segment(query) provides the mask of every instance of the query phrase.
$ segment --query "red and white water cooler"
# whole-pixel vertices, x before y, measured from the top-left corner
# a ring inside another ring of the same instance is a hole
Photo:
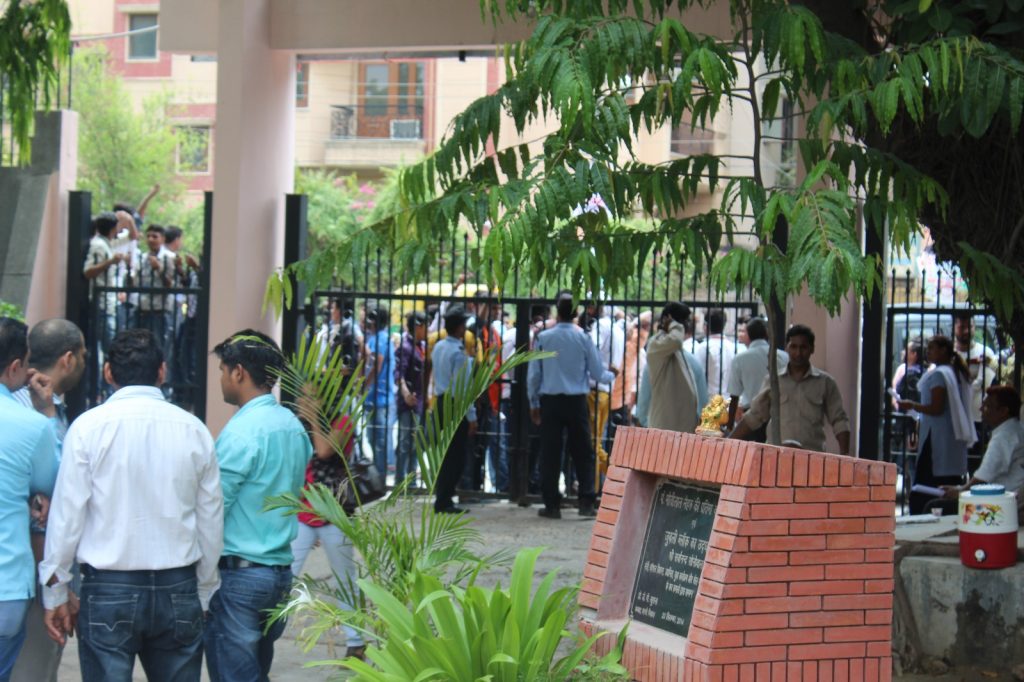
[[[959,494],[959,542],[961,561],[965,566],[982,569],[996,569],[1012,566],[1016,563],[1018,530],[1017,501],[1014,493],[1006,491],[1003,485],[989,484],[978,484]]]

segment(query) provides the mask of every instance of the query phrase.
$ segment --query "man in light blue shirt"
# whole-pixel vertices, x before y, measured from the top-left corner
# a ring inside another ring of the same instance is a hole
[[[215,441],[224,500],[224,551],[220,561],[221,586],[211,600],[205,640],[208,669],[212,682],[267,680],[272,661],[274,643],[284,631],[285,620],[279,620],[267,630],[268,611],[287,599],[293,579],[290,567],[293,559],[291,544],[297,534],[297,520],[278,511],[263,511],[267,498],[289,493],[300,495],[312,446],[305,429],[296,416],[280,405],[270,392],[285,361],[275,341],[255,330],[243,330],[213,349],[220,360],[222,394],[227,403],[241,407]]]
[[[464,342],[469,317],[462,306],[456,304],[447,310],[444,317],[446,337],[436,343],[431,353],[433,380],[436,398],[434,409],[438,411],[439,422],[443,423],[445,411],[444,397],[450,390],[458,390],[468,385],[473,362],[466,352]],[[476,434],[477,418],[475,406],[471,404],[466,416],[461,422],[446,452],[435,482],[435,511],[443,513],[461,513],[467,510],[455,506],[453,500],[458,482],[465,466],[465,459],[470,439]]]
[[[760,391],[769,370],[769,332],[766,319],[761,317],[754,317],[747,324],[747,333],[750,340],[748,350],[736,355],[732,362],[728,385],[728,392],[731,396],[729,410],[729,421],[727,429],[731,430],[739,417],[750,409],[753,399]],[[782,350],[777,350],[777,369],[780,373],[787,367],[788,355]],[[767,437],[766,424],[754,433],[750,439],[757,442],[765,442]]]
[[[14,393],[13,398],[22,405],[48,417],[56,437],[58,462],[62,443],[69,427],[63,395],[77,386],[84,372],[87,355],[83,333],[74,323],[64,319],[55,318],[39,322],[31,328],[28,337],[30,351],[29,364],[33,373],[27,385]],[[44,608],[38,595],[30,607],[26,630],[26,638],[12,675],[13,682],[56,682],[63,649],[47,635],[43,622]],[[43,559],[45,526],[34,521],[30,527],[34,557],[37,562]],[[32,500],[41,507],[49,505],[49,500],[41,495]]]
[[[0,450],[0,682],[7,682],[25,638],[26,615],[35,592],[36,573],[29,535],[29,498],[36,493],[52,495],[58,469],[54,431],[48,420],[40,414],[17,403],[11,393],[21,388],[28,378],[27,357],[28,353],[26,324],[3,316],[0,322],[0,430],[3,446]]]
[[[591,437],[587,397],[590,392],[590,382],[612,383],[617,370],[605,370],[597,350],[589,335],[574,323],[577,311],[571,292],[561,291],[556,299],[557,325],[537,334],[533,348],[538,351],[554,352],[556,356],[531,362],[528,371],[528,391],[532,421],[541,428],[541,480],[544,509],[538,510],[541,517],[561,519],[559,482],[564,432],[568,432],[567,444],[579,484],[579,512],[581,516],[596,516],[594,477],[595,454]]]

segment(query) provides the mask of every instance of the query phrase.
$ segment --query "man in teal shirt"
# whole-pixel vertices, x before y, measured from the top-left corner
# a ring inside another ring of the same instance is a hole
[[[11,393],[21,388],[28,378],[27,359],[27,327],[23,322],[0,316],[0,440],[0,544],[0,682],[9,680],[18,653],[24,641],[26,615],[35,592],[35,566],[29,538],[29,497],[36,493],[52,495],[58,469],[54,431],[47,418],[15,402]]]
[[[293,558],[290,546],[297,533],[296,518],[277,511],[263,511],[267,498],[287,493],[300,494],[307,464],[313,448],[304,427],[294,414],[280,405],[270,392],[285,361],[275,341],[255,330],[243,330],[213,349],[220,361],[222,393],[226,402],[240,408],[215,441],[224,498],[224,554],[220,560],[221,586],[211,600],[205,639],[208,669],[212,682],[262,682],[267,680],[273,657],[273,645],[286,626],[282,619],[267,629],[268,611],[287,599],[293,579],[290,568]]]

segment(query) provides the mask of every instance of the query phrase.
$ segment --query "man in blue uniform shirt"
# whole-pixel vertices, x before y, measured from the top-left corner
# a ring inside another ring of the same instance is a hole
[[[564,432],[568,432],[567,444],[579,484],[579,512],[581,516],[596,516],[594,477],[595,454],[591,437],[587,400],[591,380],[601,383],[611,383],[618,371],[604,369],[596,348],[588,334],[573,322],[578,313],[570,291],[561,291],[556,299],[557,325],[538,334],[534,343],[534,350],[554,352],[556,356],[530,362],[528,374],[528,392],[533,422],[540,427],[542,444],[541,467],[542,494],[545,507],[538,512],[540,516],[554,519],[561,518],[559,483]]]
[[[293,558],[290,545],[297,534],[297,519],[278,511],[263,511],[267,498],[287,493],[300,494],[312,447],[304,427],[295,415],[277,402],[271,391],[285,360],[275,341],[255,330],[243,330],[213,349],[220,360],[222,394],[226,402],[240,408],[215,441],[224,498],[224,551],[220,561],[221,586],[211,600],[205,640],[208,669],[212,681],[261,682],[267,680],[273,657],[273,645],[286,627],[282,619],[267,629],[268,611],[287,599],[293,579],[290,568]]]

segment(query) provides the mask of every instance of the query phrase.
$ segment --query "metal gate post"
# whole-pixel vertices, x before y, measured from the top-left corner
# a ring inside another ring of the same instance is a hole
[[[308,206],[308,196],[301,194],[287,194],[286,198],[285,211],[285,229],[284,262],[287,265],[303,259],[307,256],[308,222],[307,216]],[[299,340],[306,323],[303,313],[307,296],[306,285],[294,277],[290,276],[293,294],[292,304],[284,309],[282,317],[282,349],[287,357],[297,350]]]
[[[524,364],[515,369],[510,398],[512,406],[511,414],[507,415],[507,428],[511,428],[511,435],[509,451],[510,463],[509,499],[517,502],[522,506],[528,506],[528,501],[530,470],[530,459],[529,436],[531,428],[527,390],[527,382],[528,366]],[[519,299],[516,304],[516,352],[530,348],[530,305],[527,300]]]
[[[210,342],[209,338],[210,306],[210,270],[212,266],[212,236],[213,192],[207,190],[204,194],[204,212],[202,258],[202,266],[199,273],[200,292],[198,296],[199,317],[196,332],[196,362],[195,379],[196,383],[194,408],[196,417],[206,422],[208,365]]]
[[[84,191],[69,191],[68,222],[68,238],[66,274],[66,293],[65,318],[77,324],[85,336],[87,345],[95,332],[91,327],[88,283],[83,274],[83,266],[91,237],[91,193]],[[86,386],[98,384],[87,379],[66,394],[65,399],[69,419],[73,419],[85,411],[86,401]],[[86,370],[95,376],[96,358],[91,358]]]
[[[888,405],[889,401],[883,392],[882,360],[884,307],[883,295],[884,287],[880,287],[868,298],[864,298],[862,312],[862,341],[860,375],[860,395],[858,457],[875,460],[881,459],[879,436],[881,414],[879,400]],[[865,220],[865,250],[867,255],[879,255],[885,263],[884,240],[869,220]],[[883,264],[883,274],[887,270]]]

